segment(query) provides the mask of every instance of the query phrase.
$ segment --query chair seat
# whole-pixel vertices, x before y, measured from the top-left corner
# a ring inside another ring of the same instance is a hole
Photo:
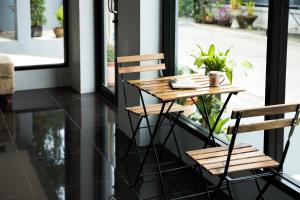
[[[159,114],[162,107],[162,104],[148,104],[150,105],[146,105],[146,110],[148,115],[154,115]],[[169,112],[171,113],[176,112],[186,111],[190,109],[193,109],[193,107],[189,106],[184,106],[174,103],[172,107]],[[144,111],[143,106],[138,106],[134,107],[129,107],[125,109],[139,116],[145,116],[145,115]],[[164,113],[166,113],[170,105],[170,103],[165,104]]]
[[[248,144],[241,144],[234,146],[228,170],[228,173],[232,173],[237,172],[246,171],[264,168],[274,168],[278,167],[279,163],[274,160],[268,156],[267,156],[252,146]],[[222,147],[217,147],[198,150],[191,151],[185,152],[188,156],[199,164],[208,171],[211,175],[220,175],[224,174],[225,167],[228,153],[228,146],[220,146]]]

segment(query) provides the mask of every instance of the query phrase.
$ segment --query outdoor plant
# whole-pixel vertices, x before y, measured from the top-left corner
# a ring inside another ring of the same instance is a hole
[[[230,0],[230,3],[231,9],[235,10],[239,10],[241,8],[242,4],[242,0]]]
[[[255,3],[251,0],[247,2],[246,1],[246,6],[248,15],[252,16],[254,13],[254,11]]]
[[[60,38],[64,36],[64,30],[63,26],[64,22],[64,9],[63,5],[60,5],[60,6],[55,13],[55,16],[58,21],[60,25],[59,27],[55,27],[54,30],[54,32],[57,38]]]
[[[114,45],[110,44],[108,44],[107,47],[107,62],[114,62],[115,58],[115,52]]]
[[[220,112],[222,105],[223,107],[223,102],[218,98],[214,95],[207,95],[203,97],[206,104],[206,108],[208,113],[211,128],[216,121],[219,112]],[[231,119],[229,118],[221,118],[217,124],[214,133],[219,134],[225,132],[225,124]],[[200,114],[199,112],[195,112],[189,116],[190,119],[201,124],[203,127],[208,128],[208,126],[205,120]],[[194,69],[188,66],[186,66],[180,65],[179,68],[179,72],[178,70],[179,75],[190,74],[194,74],[196,73]],[[204,108],[200,99],[200,97],[196,98],[193,99],[196,103],[198,108],[200,108],[201,112],[204,113]],[[178,101],[179,104],[184,105],[186,104],[187,100],[188,99],[182,99]]]
[[[206,10],[207,4],[206,0],[195,0],[193,4],[193,18],[196,23],[203,23],[205,20],[205,16],[207,15]]]
[[[55,14],[56,18],[57,19],[59,23],[61,28],[63,27],[64,17],[64,9],[62,4],[58,9]]]
[[[201,46],[197,45],[199,49],[198,55],[192,55],[195,59],[194,65],[199,69],[204,69],[206,75],[211,71],[220,71],[225,73],[229,81],[232,82],[233,78],[233,68],[237,66],[235,62],[229,58],[230,50],[232,49],[228,49],[224,52],[220,51],[217,52],[214,44],[211,44],[207,52],[204,51]],[[203,96],[206,106],[207,111],[209,118],[211,127],[215,122],[220,111],[223,105],[223,103],[220,98],[220,96],[212,95]],[[221,118],[216,127],[214,133],[219,134],[225,132],[225,125],[229,120],[229,118]],[[205,127],[209,127],[206,121],[198,112],[190,116],[193,120],[196,120]],[[202,100],[201,102],[199,97],[196,102],[197,105],[200,109],[203,114],[204,112],[204,108],[202,104]],[[242,61],[241,65],[247,68],[252,68],[252,64],[247,61]],[[189,72],[189,70],[185,70],[181,69],[181,72]]]
[[[217,8],[217,12],[218,11],[216,16],[215,17],[216,20],[219,25],[228,25],[230,20],[230,17],[229,8],[227,7],[223,4],[218,3],[217,5],[216,3]]]
[[[178,13],[179,17],[183,17],[184,16],[188,17],[192,16],[193,12],[193,1],[195,0],[179,0],[178,3]]]
[[[193,55],[195,59],[195,60],[194,64],[200,69],[204,69],[206,75],[211,71],[220,71],[225,73],[228,79],[232,84],[233,76],[233,68],[237,66],[235,62],[229,58],[230,48],[225,51],[225,52],[221,51],[217,52],[214,44],[211,44],[207,52],[204,51],[201,46],[197,45],[199,49],[198,55]],[[252,68],[252,64],[248,61],[244,61],[240,63],[241,65],[247,68]]]
[[[45,4],[45,0],[30,0],[30,4],[31,18],[31,25],[34,26],[40,26],[44,25],[47,21],[47,20],[44,14],[46,9]]]

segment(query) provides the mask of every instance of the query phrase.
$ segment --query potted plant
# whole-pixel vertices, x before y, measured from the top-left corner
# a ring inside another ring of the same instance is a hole
[[[233,68],[237,66],[237,65],[234,61],[229,58],[229,54],[231,49],[227,49],[225,52],[221,51],[217,52],[214,44],[211,44],[208,50],[208,52],[203,51],[202,47],[198,45],[197,45],[200,51],[198,54],[198,57],[197,55],[193,55],[195,59],[195,60],[194,64],[200,69],[204,69],[207,76],[210,71],[219,71],[224,72],[230,83],[232,83],[233,77]],[[244,61],[240,63],[241,65],[247,68],[252,68],[252,64],[248,61]]]
[[[205,23],[208,24],[213,24],[214,22],[214,17],[212,13],[213,12],[207,11],[206,14],[205,19]]]
[[[215,17],[214,17],[217,24],[223,26],[228,26],[230,22],[230,15],[228,7],[227,7],[223,4],[222,4],[219,2],[216,3],[217,8],[217,12]]]
[[[111,85],[112,84],[114,84],[115,80],[115,52],[114,45],[110,44],[108,44],[107,47],[107,62],[108,78],[107,83]]]
[[[199,69],[204,69],[204,72],[207,76],[210,71],[219,71],[223,72],[231,84],[233,80],[233,69],[238,66],[234,61],[229,58],[229,54],[231,49],[227,49],[225,52],[221,51],[217,52],[214,44],[211,44],[207,52],[204,51],[201,46],[197,45],[199,49],[198,55],[192,55],[195,59],[194,65]],[[220,111],[222,107],[223,103],[220,99],[220,96],[212,95],[204,96],[205,101],[210,123],[214,124]],[[216,128],[215,133],[219,133],[223,132],[223,126],[228,122],[229,118],[221,118]],[[241,66],[248,68],[252,68],[252,63],[246,61],[241,62]],[[196,103],[200,109],[204,112],[204,108],[201,101],[198,100]],[[203,118],[200,118],[199,121],[204,127],[208,126]]]
[[[207,14],[206,11],[207,6],[207,2],[204,0],[196,0],[195,2],[194,0],[193,7],[193,18],[196,23],[205,23],[205,18]]]
[[[248,29],[253,29],[253,24],[255,20],[256,20],[258,16],[256,15],[254,15],[254,13],[255,3],[251,0],[249,0],[246,4],[247,11],[247,15],[245,16],[245,20],[247,24]]]
[[[34,37],[41,37],[42,35],[43,27],[42,27],[47,21],[46,17],[44,15],[46,9],[45,6],[45,0],[30,0],[31,21],[31,36]]]
[[[58,21],[60,25],[59,27],[55,27],[54,30],[54,32],[57,38],[60,38],[64,36],[64,30],[63,26],[64,20],[64,9],[62,4],[58,9],[55,14],[56,18]]]
[[[237,16],[241,15],[240,14],[240,11],[242,3],[242,0],[230,0],[231,15],[232,19],[231,28],[239,28],[239,25]]]

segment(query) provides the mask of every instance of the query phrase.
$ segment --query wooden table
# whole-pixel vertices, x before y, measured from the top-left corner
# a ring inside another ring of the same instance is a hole
[[[152,79],[146,80],[132,80],[126,81],[131,85],[157,98],[163,102],[168,102],[184,98],[189,98],[198,96],[218,94],[229,93],[237,94],[239,92],[244,91],[244,90],[235,86],[228,84],[223,85],[219,87],[209,87],[209,83],[208,76],[194,74],[190,75],[172,76]],[[191,79],[200,84],[198,89],[172,89],[169,83],[170,81],[178,78],[187,79]]]
[[[148,121],[147,108],[145,104],[142,92],[145,92],[157,98],[162,103],[159,115],[149,144],[147,148],[146,153],[139,171],[137,178],[138,179],[141,173],[151,147],[152,146],[158,131],[161,121],[162,115],[167,113],[168,114],[175,101],[184,98],[190,98],[193,100],[199,111],[205,120],[208,127],[210,133],[208,138],[212,138],[215,143],[213,135],[215,129],[232,95],[243,91],[245,90],[227,83],[218,87],[209,87],[209,80],[208,76],[196,74],[191,75],[172,76],[166,77],[162,77],[153,79],[145,80],[129,80],[126,82],[139,90],[140,95],[143,107],[147,121]],[[215,122],[211,127],[211,125],[203,96],[206,95],[224,94],[228,94],[228,96]],[[170,81],[174,79],[187,79],[192,80],[196,83],[199,84],[199,88],[195,89],[173,89],[170,85]],[[200,97],[204,110],[199,107],[194,100],[194,97]],[[206,149],[207,142],[204,147]],[[160,175],[163,173],[159,171]]]

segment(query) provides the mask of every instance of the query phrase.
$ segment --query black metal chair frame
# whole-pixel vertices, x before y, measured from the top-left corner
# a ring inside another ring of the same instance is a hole
[[[234,147],[235,142],[242,117],[242,111],[237,114],[236,120],[232,134],[232,138],[230,143],[226,162],[223,175],[219,176],[220,179],[217,185],[212,186],[214,187],[209,187],[205,184],[204,186],[206,191],[201,193],[193,194],[179,198],[175,198],[176,200],[189,198],[203,195],[207,195],[207,199],[215,199],[216,195],[220,190],[227,189],[229,194],[230,198],[233,199],[232,193],[230,189],[230,184],[240,183],[241,182],[254,180],[257,188],[259,192],[258,197],[257,195],[256,200],[262,199],[264,200],[264,194],[270,186],[274,179],[280,175],[287,155],[290,144],[291,137],[293,136],[294,131],[299,119],[300,109],[300,105],[297,106],[294,117],[290,125],[290,129],[288,139],[285,145],[283,153],[278,166],[276,170],[272,169],[268,169],[268,171],[254,170],[251,171],[252,175],[236,178],[230,178],[228,175],[228,171],[230,163],[231,157]],[[267,181],[267,182],[262,189],[258,179],[259,178],[266,177],[271,176]],[[197,167],[200,171],[201,177],[204,179],[202,168],[198,163]],[[225,182],[227,188],[222,188]],[[212,196],[209,194],[212,193]],[[281,112],[284,113],[286,112]]]
[[[122,159],[125,160],[130,152],[130,150],[133,144],[135,145],[135,150],[138,157],[139,164],[140,166],[138,174],[135,180],[131,186],[135,186],[140,178],[144,176],[148,176],[156,174],[159,174],[160,180],[164,194],[164,198],[166,199],[165,187],[163,182],[162,173],[182,169],[187,166],[174,168],[166,170],[161,170],[161,166],[168,164],[171,162],[165,163],[160,163],[158,158],[157,149],[154,143],[157,134],[165,118],[169,118],[168,119],[170,126],[170,130],[169,130],[165,139],[161,146],[162,150],[169,139],[171,135],[173,136],[179,158],[182,160],[182,156],[179,147],[177,138],[175,133],[174,128],[179,118],[183,111],[179,111],[176,116],[174,121],[172,123],[172,119],[170,115],[170,110],[175,101],[172,102],[166,112],[164,113],[167,101],[163,103],[159,114],[158,115],[157,123],[153,126],[150,123],[144,99],[141,89],[138,89],[140,97],[144,111],[145,116],[138,116],[140,117],[137,124],[135,128],[134,127],[131,112],[127,110],[128,117],[132,134],[129,144]],[[142,128],[147,128],[150,138],[150,142],[147,147],[146,152],[143,159],[141,157],[141,152],[137,143],[136,142],[136,138],[138,131]],[[155,163],[158,172],[145,174],[143,173],[143,169],[146,163],[147,158],[150,150],[152,147],[155,157]],[[121,74],[122,89],[123,91],[125,104],[127,108],[128,104],[126,88],[126,81],[123,74]],[[146,121],[147,127],[141,127],[141,122],[145,119]],[[161,78],[163,74],[161,69],[159,71]],[[118,68],[123,66],[118,63]],[[152,132],[151,127],[155,128]]]

